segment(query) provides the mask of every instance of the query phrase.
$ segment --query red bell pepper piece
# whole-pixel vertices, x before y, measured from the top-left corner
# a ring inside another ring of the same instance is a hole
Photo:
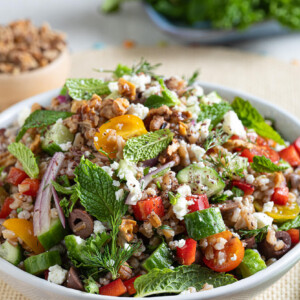
[[[103,295],[114,296],[120,296],[127,292],[126,286],[124,284],[121,279],[117,279],[106,285],[99,288],[99,294]]]
[[[232,183],[233,186],[235,186],[240,189],[243,190],[245,196],[246,195],[252,195],[254,191],[254,186],[245,182],[236,180],[233,180]]]
[[[240,156],[248,158],[249,163],[250,162],[253,162],[253,157],[256,156],[264,156],[268,158],[273,162],[276,163],[278,162],[280,158],[278,153],[274,150],[269,147],[270,146],[264,145],[258,145],[260,146],[255,145],[252,149],[244,149],[240,155]]]
[[[127,289],[128,294],[131,295],[135,294],[136,292],[136,290],[134,286],[134,281],[135,283],[136,278],[140,277],[142,275],[137,275],[139,276],[136,276],[130,279],[123,282]]]
[[[6,181],[11,184],[16,185],[20,184],[24,179],[28,177],[28,175],[23,171],[15,167],[12,167],[9,172],[8,177],[7,175]]]
[[[201,210],[208,208],[209,208],[209,204],[208,200],[207,195],[203,194],[199,195],[197,195],[187,196],[186,199],[188,201],[194,201],[194,203],[189,205],[188,208],[191,214],[192,211],[193,212]]]
[[[296,244],[299,243],[299,229],[289,229],[291,230],[287,230],[287,233],[290,235],[292,244]]]
[[[279,154],[281,158],[289,163],[292,167],[296,167],[300,165],[300,157],[294,145],[291,145],[286,148],[280,151]]]
[[[194,240],[190,238],[185,241],[185,245],[182,247],[181,248],[177,247],[177,257],[179,261],[182,265],[190,265],[195,262],[196,254],[196,250],[197,242]]]
[[[19,192],[25,195],[27,195],[35,197],[36,196],[39,189],[40,181],[41,180],[35,179],[27,178],[21,182],[22,183],[18,185],[18,188]]]
[[[300,155],[300,137],[298,137],[294,142],[293,144],[299,155]]]
[[[277,187],[274,189],[274,193],[272,195],[271,199],[275,204],[282,205],[286,205],[287,201],[288,203],[289,195],[289,191],[288,187]]]
[[[5,199],[0,212],[0,218],[4,219],[7,218],[10,213],[11,213],[12,209],[10,207],[10,203],[11,205],[14,201],[14,199],[9,197]]]
[[[132,206],[134,214],[136,219],[141,221],[143,220],[147,220],[147,218],[151,213],[153,211],[160,217],[164,216],[164,208],[163,203],[161,197],[152,197],[147,199],[138,201],[137,204]]]

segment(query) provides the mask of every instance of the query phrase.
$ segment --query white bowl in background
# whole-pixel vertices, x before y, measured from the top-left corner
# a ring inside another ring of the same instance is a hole
[[[284,256],[266,269],[259,272],[252,276],[227,286],[217,288],[207,291],[181,296],[157,296],[156,299],[161,300],[176,300],[180,299],[191,300],[199,299],[204,300],[212,299],[235,300],[250,299],[271,285],[279,279],[295,265],[300,259],[300,243]],[[0,278],[6,282],[11,286],[26,296],[33,300],[40,300],[44,299],[51,300],[66,300],[85,299],[90,300],[113,299],[109,296],[93,295],[50,283],[45,280],[25,272],[0,258]],[[206,92],[215,91],[228,100],[231,101],[234,97],[239,96],[249,101],[266,117],[270,117],[275,120],[277,128],[286,140],[292,141],[300,135],[300,121],[292,115],[270,103],[240,91],[205,82],[199,82]],[[59,90],[53,90],[20,102],[9,108],[0,115],[0,128],[5,127],[17,119],[18,114],[24,107],[28,107],[34,103],[37,102],[43,105],[49,105],[52,98],[59,94]],[[122,297],[122,299],[134,299],[130,297]]]

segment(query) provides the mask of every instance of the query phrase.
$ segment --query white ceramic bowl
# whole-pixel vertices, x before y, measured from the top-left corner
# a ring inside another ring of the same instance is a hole
[[[300,260],[300,243],[278,261],[266,269],[246,279],[241,280],[233,284],[198,293],[182,296],[163,296],[155,298],[162,300],[172,300],[185,299],[189,300],[196,299],[221,299],[236,300],[249,299],[261,292],[280,278]],[[0,278],[31,299],[37,300],[46,299],[52,300],[97,299],[112,299],[112,297],[95,295],[85,293],[53,284],[23,271],[2,259],[0,259]],[[250,101],[265,117],[271,117],[277,122],[275,123],[286,140],[292,141],[300,135],[300,122],[294,117],[288,113],[270,103],[264,101],[258,98],[239,91],[204,82],[201,83],[206,92],[216,91],[222,96],[230,101],[236,96],[239,96]],[[36,96],[16,104],[0,114],[0,128],[8,125],[15,120],[18,114],[24,107],[29,106],[36,102],[46,105],[50,103],[51,98],[58,94],[58,90],[54,90]],[[133,299],[128,297],[124,297],[121,299]]]

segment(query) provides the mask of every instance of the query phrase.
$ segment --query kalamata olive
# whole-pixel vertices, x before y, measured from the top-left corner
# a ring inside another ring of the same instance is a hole
[[[291,246],[291,239],[288,233],[283,231],[277,231],[275,235],[278,240],[282,240],[285,244],[283,248],[282,249],[277,251],[274,249],[274,245],[269,244],[265,238],[258,246],[259,251],[266,259],[275,258],[277,259],[284,255],[284,254],[290,250]]]
[[[234,209],[239,207],[239,203],[231,200],[226,201],[224,204],[221,205],[218,205],[218,206],[220,209],[221,213],[226,213],[230,211],[234,210]]]
[[[74,267],[71,267],[68,273],[67,278],[67,287],[70,288],[78,290],[83,290],[83,285]]]
[[[257,246],[256,243],[255,238],[253,235],[252,237],[242,240],[242,243],[243,241],[246,245],[245,248],[248,249],[252,249],[256,247]]]
[[[70,213],[69,220],[69,225],[72,231],[75,235],[79,236],[84,239],[85,238],[89,237],[92,233],[93,231],[93,227],[94,223],[92,218],[86,211],[79,209],[75,209]]]

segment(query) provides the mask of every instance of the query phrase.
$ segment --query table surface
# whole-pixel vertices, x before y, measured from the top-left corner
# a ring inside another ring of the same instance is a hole
[[[35,24],[39,25],[45,21],[49,22],[53,27],[67,33],[70,47],[73,52],[96,48],[102,48],[108,45],[113,46],[120,46],[124,40],[133,40],[139,45],[153,45],[165,43],[174,45],[179,43],[174,38],[167,35],[160,31],[151,21],[146,14],[140,2],[134,1],[125,4],[120,12],[116,14],[104,15],[99,12],[101,0],[51,0],[50,2],[45,0],[1,0],[0,17],[0,23],[5,24],[14,20],[25,17],[33,20]],[[296,59],[300,61],[300,33],[295,33],[275,37],[263,38],[244,42],[234,43],[231,47],[262,54],[270,55],[289,62]]]

